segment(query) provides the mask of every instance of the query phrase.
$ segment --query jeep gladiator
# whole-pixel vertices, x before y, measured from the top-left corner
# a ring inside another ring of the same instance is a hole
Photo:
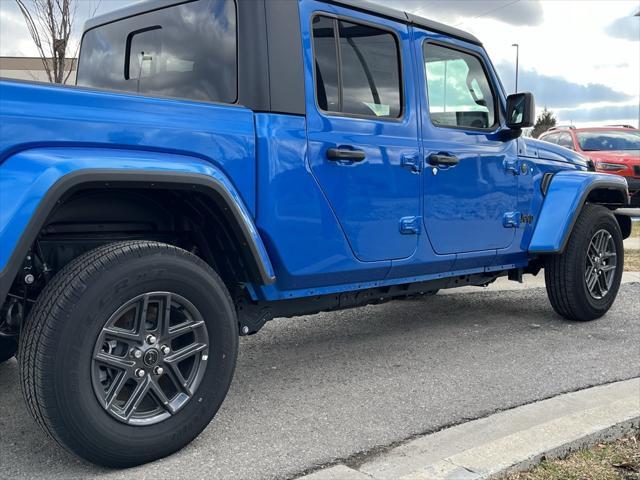
[[[125,468],[169,455],[193,440],[211,421],[224,400],[234,372],[239,336],[256,333],[268,320],[382,302],[464,285],[485,286],[503,275],[516,282],[543,269],[551,307],[565,319],[588,321],[606,314],[617,294],[623,269],[623,239],[630,234],[631,220],[615,211],[629,202],[625,179],[592,171],[583,157],[562,147],[524,137],[522,131],[533,124],[536,109],[530,92],[507,95],[479,39],[465,32],[407,13],[355,0],[160,0],[138,4],[88,21],[83,34],[75,87],[2,80],[0,90],[0,362],[17,355],[22,393],[36,422],[61,445],[94,463]]]

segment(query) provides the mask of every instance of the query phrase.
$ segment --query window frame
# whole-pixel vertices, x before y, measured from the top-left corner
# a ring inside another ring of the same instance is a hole
[[[558,145],[562,147],[570,149],[575,151],[574,139],[570,132],[564,131],[559,133],[557,146]],[[559,143],[562,137],[565,136],[569,138],[570,145],[568,146],[563,145]]]
[[[486,63],[481,55],[473,50],[457,45],[437,40],[432,40],[427,38],[423,40],[421,48],[422,52],[422,67],[424,74],[425,82],[423,91],[426,95],[427,107],[427,111],[431,125],[435,128],[478,132],[493,133],[501,128],[500,104],[499,104],[493,77],[489,73]],[[494,116],[494,120],[493,124],[485,128],[481,128],[466,126],[444,125],[439,125],[434,123],[431,115],[428,86],[425,49],[428,45],[433,45],[464,53],[477,59],[488,82],[493,100]]]
[[[239,103],[240,97],[240,16],[237,0],[227,0],[233,3],[235,14],[236,26],[235,30],[236,40],[236,49],[235,71],[236,75],[235,88],[235,98],[231,101],[194,99],[186,97],[176,97],[154,93],[136,92],[126,90],[110,88],[77,85],[82,56],[82,48],[86,34],[94,30],[108,25],[137,17],[141,17],[154,12],[165,10],[181,6],[185,4],[197,2],[201,0],[185,0],[177,3],[150,9],[143,12],[127,16],[96,25],[82,32],[80,40],[80,46],[77,59],[75,87],[90,90],[95,90],[118,94],[139,96],[144,97],[205,104],[244,107]],[[162,25],[156,25],[151,26],[129,31],[126,36],[125,41],[124,67],[128,68],[128,64],[126,63],[129,58],[128,52],[130,39],[136,34],[148,30],[163,29]]]
[[[131,49],[134,37],[137,35],[148,32],[158,30],[162,30],[162,25],[152,25],[154,26],[145,27],[131,32],[127,34],[125,45],[124,68],[124,80],[131,80]]]
[[[338,14],[322,11],[315,11],[310,18],[310,31],[312,60],[314,105],[320,114],[331,117],[341,117],[355,119],[361,119],[400,123],[404,121],[407,108],[405,103],[406,99],[404,92],[404,66],[401,46],[402,44],[400,37],[393,28],[369,21]],[[342,20],[346,22],[378,29],[391,34],[395,44],[398,63],[399,93],[399,98],[400,108],[399,115],[395,117],[386,117],[382,116],[358,114],[337,111],[325,110],[320,107],[318,102],[317,79],[317,74],[315,66],[316,58],[315,44],[313,32],[313,28],[314,20],[318,17],[324,17],[333,20],[334,38],[336,53],[338,81],[338,93],[340,105],[342,102],[342,75],[340,42],[338,21]]]

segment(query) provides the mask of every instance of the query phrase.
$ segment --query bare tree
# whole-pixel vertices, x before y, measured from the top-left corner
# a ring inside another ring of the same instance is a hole
[[[68,59],[70,44],[70,39],[74,28],[77,10],[78,0],[15,0],[25,20],[29,32],[36,46],[45,71],[50,81],[56,83],[66,83],[72,71],[74,62],[78,52],[79,44],[76,48],[74,53]],[[94,4],[91,15],[95,14],[99,5]]]

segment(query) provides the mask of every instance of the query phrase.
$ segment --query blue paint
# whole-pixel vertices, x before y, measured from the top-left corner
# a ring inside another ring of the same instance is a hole
[[[613,175],[588,172],[580,172],[562,171],[554,175],[540,213],[537,225],[529,246],[529,252],[542,253],[557,252],[562,250],[587,194],[591,189],[600,185],[609,187],[613,184],[618,185],[620,189],[627,189],[625,178]]]
[[[170,172],[178,174],[191,174],[200,175],[221,185],[230,195],[241,213],[242,220],[249,231],[258,252],[260,260],[269,276],[275,275],[268,255],[258,231],[253,222],[253,217],[245,206],[241,196],[227,176],[217,167],[211,163],[196,157],[167,153],[138,150],[124,150],[108,148],[68,147],[49,147],[24,150],[11,156],[2,163],[0,171],[0,244],[0,267],[5,267],[19,239],[42,199],[55,183],[72,173],[89,173],[98,171],[139,172]]]
[[[401,42],[401,62],[404,98],[404,110],[400,119],[356,118],[321,112],[316,103],[310,25],[314,12],[321,11],[345,17],[355,16],[352,10],[316,1],[306,1],[301,3],[301,27],[306,71],[308,162],[312,173],[340,224],[355,256],[361,261],[372,262],[411,257],[417,247],[417,236],[401,234],[400,221],[401,217],[420,216],[420,177],[402,165],[402,157],[419,156],[418,125],[418,106],[411,80],[414,76],[408,27],[403,24],[358,13],[357,18],[378,24],[394,32]],[[327,161],[326,149],[345,145],[365,151],[365,161],[346,163]]]

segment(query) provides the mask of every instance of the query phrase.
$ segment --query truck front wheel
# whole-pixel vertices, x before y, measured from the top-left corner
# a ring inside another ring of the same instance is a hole
[[[547,293],[552,306],[557,313],[570,320],[588,321],[601,317],[608,311],[615,299],[620,286],[623,269],[624,254],[622,233],[613,214],[603,206],[587,204],[582,210],[575,224],[563,253],[548,257],[545,264],[545,277]]]
[[[205,428],[222,404],[232,379],[238,348],[237,320],[231,299],[221,279],[206,263],[186,251],[158,242],[130,241],[103,246],[81,256],[62,269],[44,289],[23,328],[20,339],[20,369],[23,394],[34,420],[58,443],[91,462],[112,467],[128,467],[161,458],[185,446]]]

